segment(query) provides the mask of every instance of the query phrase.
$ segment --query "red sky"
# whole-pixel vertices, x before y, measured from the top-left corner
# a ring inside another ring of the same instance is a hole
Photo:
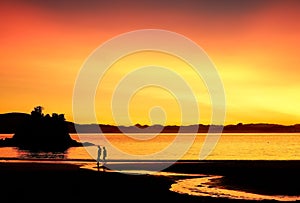
[[[30,0],[28,1],[13,1],[1,2],[0,9],[1,26],[0,39],[1,48],[0,53],[0,90],[1,94],[0,107],[0,113],[15,112],[30,112],[34,106],[41,105],[45,107],[45,113],[52,112],[65,113],[67,120],[72,120],[72,94],[77,75],[84,62],[91,52],[107,40],[117,35],[127,32],[140,29],[162,29],[172,31],[188,37],[204,49],[214,63],[222,79],[226,95],[226,123],[254,123],[263,122],[287,124],[300,123],[300,82],[299,78],[300,66],[300,23],[300,1],[240,1],[236,0],[224,1],[98,1],[40,1]],[[147,111],[143,106],[152,107],[153,101],[140,106],[136,103],[136,110],[132,110],[133,121],[148,124],[149,120],[148,115],[137,113]],[[102,123],[114,123],[110,113],[98,107],[104,112],[98,120]],[[167,124],[178,124],[177,114],[162,103],[166,112],[170,112],[173,118],[168,118]],[[208,123],[210,114],[203,104],[203,123]],[[141,95],[135,100],[150,101]],[[147,90],[149,94],[155,94],[155,90]],[[204,99],[202,102],[208,105],[210,103]]]

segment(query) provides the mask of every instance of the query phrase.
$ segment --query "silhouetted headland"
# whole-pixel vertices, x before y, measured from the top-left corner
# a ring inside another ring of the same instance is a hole
[[[29,116],[23,116],[22,120],[15,129],[15,132],[12,138],[7,138],[0,141],[0,146],[13,146],[18,147],[21,149],[36,151],[64,151],[70,147],[76,147],[91,144],[93,143],[81,143],[77,141],[72,139],[69,133],[68,125],[64,118],[64,114],[53,113],[51,117],[49,114],[45,115],[42,112],[42,106],[36,106]]]

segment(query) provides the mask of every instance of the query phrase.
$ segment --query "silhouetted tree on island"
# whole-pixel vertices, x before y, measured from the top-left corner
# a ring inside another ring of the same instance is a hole
[[[65,151],[67,148],[75,146],[82,146],[82,143],[76,141],[71,138],[68,132],[68,127],[63,114],[53,113],[51,117],[48,113],[45,117],[43,113],[42,114],[43,107],[37,105],[31,113],[30,117],[23,123],[17,129],[15,133],[11,139],[6,141],[8,145],[13,145],[18,147],[21,149],[35,150],[44,151]]]

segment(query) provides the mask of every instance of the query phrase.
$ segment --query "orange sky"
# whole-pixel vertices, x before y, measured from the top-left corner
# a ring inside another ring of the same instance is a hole
[[[245,123],[270,123],[291,124],[300,123],[300,82],[299,78],[300,68],[300,23],[300,5],[299,1],[240,1],[236,0],[224,1],[131,1],[40,1],[31,0],[0,3],[1,30],[0,34],[1,54],[0,67],[0,90],[1,94],[0,107],[0,113],[15,112],[29,112],[37,105],[45,106],[45,113],[65,113],[67,120],[73,120],[72,109],[72,94],[77,75],[89,54],[104,42],[117,35],[134,30],[148,28],[169,30],[184,35],[192,40],[205,50],[215,65],[223,82],[226,96],[226,124]],[[132,101],[133,105],[129,107],[132,122],[146,124],[161,123],[162,113],[154,110],[154,121],[150,122],[148,113],[153,107],[158,106],[165,108],[165,114],[169,114],[163,124],[180,124],[179,113],[176,102],[169,93],[153,88],[149,88],[136,94]],[[109,104],[111,92],[109,84],[104,84],[106,93],[98,92],[96,108],[99,113],[99,123],[114,124],[111,112],[104,106]],[[198,89],[196,82],[191,82],[199,93],[198,97],[201,114],[200,123],[208,124],[210,120],[210,114],[209,98],[203,86]],[[140,56],[133,57],[131,61],[119,62],[129,66],[136,64],[142,65],[147,62],[148,57],[145,53]],[[161,63],[169,58],[153,54],[150,58]],[[117,63],[115,69],[111,72],[111,76],[117,83],[118,73]],[[193,81],[193,76],[187,76],[187,80]],[[85,124],[91,121],[82,119]],[[161,95],[166,95],[163,102]],[[183,70],[180,74],[186,74]],[[136,62],[138,58],[142,61]]]

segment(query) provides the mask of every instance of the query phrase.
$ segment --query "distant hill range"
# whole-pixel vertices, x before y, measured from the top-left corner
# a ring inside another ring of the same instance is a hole
[[[119,133],[123,132],[130,133],[149,133],[153,132],[170,133],[177,133],[179,130],[184,133],[195,132],[196,128],[198,133],[206,133],[211,125],[202,125],[202,124],[186,126],[166,126],[156,125],[150,126],[137,124],[133,126],[116,126],[101,124],[77,124],[72,122],[66,121],[67,123],[69,133],[98,133],[100,128],[102,133]],[[291,125],[269,124],[265,123],[249,124],[244,124],[240,123],[236,125],[227,125],[223,126],[223,132],[226,133],[293,133],[300,132],[300,124]],[[15,133],[18,127],[24,123],[30,116],[30,114],[22,113],[7,113],[3,114],[0,114],[0,134],[11,133]]]

